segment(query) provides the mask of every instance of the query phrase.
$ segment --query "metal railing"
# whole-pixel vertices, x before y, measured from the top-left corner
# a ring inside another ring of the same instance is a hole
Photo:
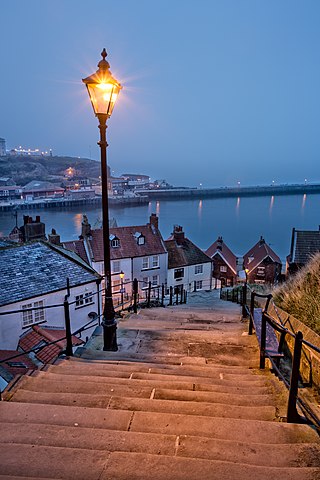
[[[274,303],[272,294],[264,294],[256,292],[248,285],[242,285],[241,301],[243,317],[249,317],[249,325],[248,334],[252,336],[254,325],[254,314],[256,306],[256,299],[259,298],[266,301],[262,311],[261,324],[260,357],[260,369],[265,369],[265,358],[269,359],[273,369],[283,382],[289,391],[287,410],[287,423],[293,423],[303,421],[297,410],[297,405],[299,405],[302,411],[311,422],[319,429],[320,427],[320,420],[310,408],[306,402],[299,395],[300,382],[301,376],[300,369],[301,357],[303,345],[315,352],[320,353],[320,348],[304,339],[301,330],[295,333],[285,326]],[[293,338],[294,342],[290,380],[288,381],[280,368],[280,364],[268,352],[266,345],[266,333],[268,323],[278,334],[279,344],[278,353],[283,353],[287,335]],[[267,312],[271,301],[277,316],[278,320],[275,319]],[[232,293],[226,294],[221,291],[220,298],[232,300]],[[248,305],[247,291],[250,290],[250,305]]]

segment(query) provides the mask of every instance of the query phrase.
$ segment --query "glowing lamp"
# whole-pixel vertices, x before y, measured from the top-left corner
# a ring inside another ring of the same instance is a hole
[[[101,53],[102,59],[98,64],[98,70],[94,74],[82,80],[85,84],[87,88],[94,112],[96,116],[104,116],[108,119],[111,115],[118,95],[122,87],[118,81],[113,77],[110,71],[110,66],[106,59],[107,53],[105,47]]]
[[[123,279],[125,274],[123,273],[125,272],[121,271],[120,274],[121,281]]]

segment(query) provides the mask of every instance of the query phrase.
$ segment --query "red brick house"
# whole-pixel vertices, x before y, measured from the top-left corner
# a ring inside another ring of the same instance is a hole
[[[265,241],[263,237],[261,236],[259,241],[246,253],[244,255],[244,269],[248,270],[247,275],[248,281],[249,283],[270,284],[275,284],[280,280],[282,264],[280,259],[278,256]]]
[[[213,288],[217,288],[221,286],[232,286],[236,283],[237,277],[237,257],[224,242],[220,235],[217,240],[207,249],[205,253],[212,259],[212,275],[214,279]]]

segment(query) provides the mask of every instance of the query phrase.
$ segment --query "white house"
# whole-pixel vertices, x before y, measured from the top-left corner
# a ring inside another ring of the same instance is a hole
[[[19,245],[0,245],[0,275],[2,283],[0,293],[0,349],[17,349],[19,338],[26,328],[38,324],[44,324],[49,326],[65,328],[65,319],[63,303],[66,298],[69,304],[71,327],[72,333],[90,321],[91,313],[101,314],[101,293],[99,293],[101,281],[101,276],[78,257],[62,248],[40,241]],[[93,327],[81,334],[84,339],[92,334]]]
[[[168,252],[168,273],[167,284],[168,288],[173,287],[175,293],[179,293],[183,290],[190,291],[211,289],[212,285],[212,263],[210,258],[198,247],[186,237],[181,226],[175,225],[173,233],[169,239],[165,241],[165,245]]]
[[[149,283],[154,287],[160,286],[166,284],[167,278],[168,256],[162,236],[158,228],[158,218],[155,214],[151,214],[149,223],[145,225],[120,227],[110,228],[110,251],[113,293],[119,296],[122,282],[124,293],[132,294],[132,283],[135,278],[139,281],[139,290],[141,292],[147,288]],[[96,229],[92,230],[85,217],[84,219],[81,240],[77,241],[63,243],[63,247],[73,251],[80,255],[82,259],[86,261],[100,274],[104,275],[103,254],[103,233],[102,229]],[[124,277],[121,282],[120,272],[124,272]]]

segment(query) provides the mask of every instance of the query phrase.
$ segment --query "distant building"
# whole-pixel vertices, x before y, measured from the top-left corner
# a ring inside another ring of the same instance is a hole
[[[4,138],[0,138],[0,157],[2,156],[6,156],[6,143]]]
[[[244,269],[248,270],[247,275],[249,283],[266,284],[274,284],[280,281],[282,264],[280,259],[278,256],[265,241],[263,237],[261,236],[259,241],[246,253],[244,255]]]
[[[150,217],[150,222],[145,225],[120,227],[110,228],[110,239],[109,237],[112,277],[113,293],[119,293],[121,284],[120,275],[121,270],[124,274],[123,280],[126,293],[132,293],[132,282],[134,278],[138,279],[141,292],[148,287],[149,281],[154,288],[166,283],[167,275],[167,271],[168,257],[164,242],[158,227],[158,218],[154,213]],[[102,275],[104,274],[103,239],[103,233],[102,229],[92,229],[85,215],[84,217],[81,239],[77,241],[63,242],[63,247],[77,253],[82,259],[90,264],[96,271]]]
[[[46,198],[58,198],[64,196],[64,189],[47,181],[33,180],[23,187],[22,188],[22,195],[25,200],[30,201],[35,199]]]
[[[69,301],[70,305],[71,332],[75,332],[90,321],[92,314],[100,313],[101,297],[100,291],[101,276],[78,257],[57,246],[44,242],[36,242],[28,244],[16,245],[0,248],[0,275],[2,284],[0,291],[0,310],[1,314],[0,331],[0,349],[16,349],[21,335],[25,328],[41,323],[60,328],[65,328],[65,319],[63,303],[66,297]],[[91,336],[94,327],[90,327],[81,337]],[[52,308],[46,308],[54,305],[60,306]]]
[[[21,200],[22,198],[22,187],[18,186],[12,186],[0,185],[0,201],[5,202],[7,202],[13,200]]]
[[[286,259],[286,270],[287,274],[292,274],[305,265],[316,252],[317,254],[320,250],[320,225],[318,230],[314,231],[300,230],[292,229],[290,252]]]
[[[213,288],[219,288],[225,286],[232,286],[236,283],[237,279],[237,257],[230,249],[223,240],[223,239],[220,235],[217,240],[207,249],[205,253],[212,259],[212,274],[214,281]]]
[[[43,151],[39,149],[36,149],[24,148],[21,146],[17,147],[10,150],[10,155],[15,156],[52,156],[52,149],[47,150]]]
[[[16,186],[16,182],[14,181],[12,177],[0,177],[0,186]]]
[[[211,258],[206,254],[189,239],[185,237],[185,234],[181,226],[175,225],[172,235],[165,241],[165,245],[168,252],[168,274],[167,287],[173,287],[175,293],[181,293],[182,290],[191,291],[210,289],[212,285],[211,268]]]
[[[130,189],[148,188],[150,181],[150,177],[146,175],[138,174],[122,174],[121,177],[126,180]]]
[[[23,216],[24,224],[20,227],[15,226],[9,235],[9,239],[16,242],[21,243],[38,240],[46,240],[45,228],[45,224],[40,221],[40,216],[36,216],[35,221],[31,216],[25,215]]]

